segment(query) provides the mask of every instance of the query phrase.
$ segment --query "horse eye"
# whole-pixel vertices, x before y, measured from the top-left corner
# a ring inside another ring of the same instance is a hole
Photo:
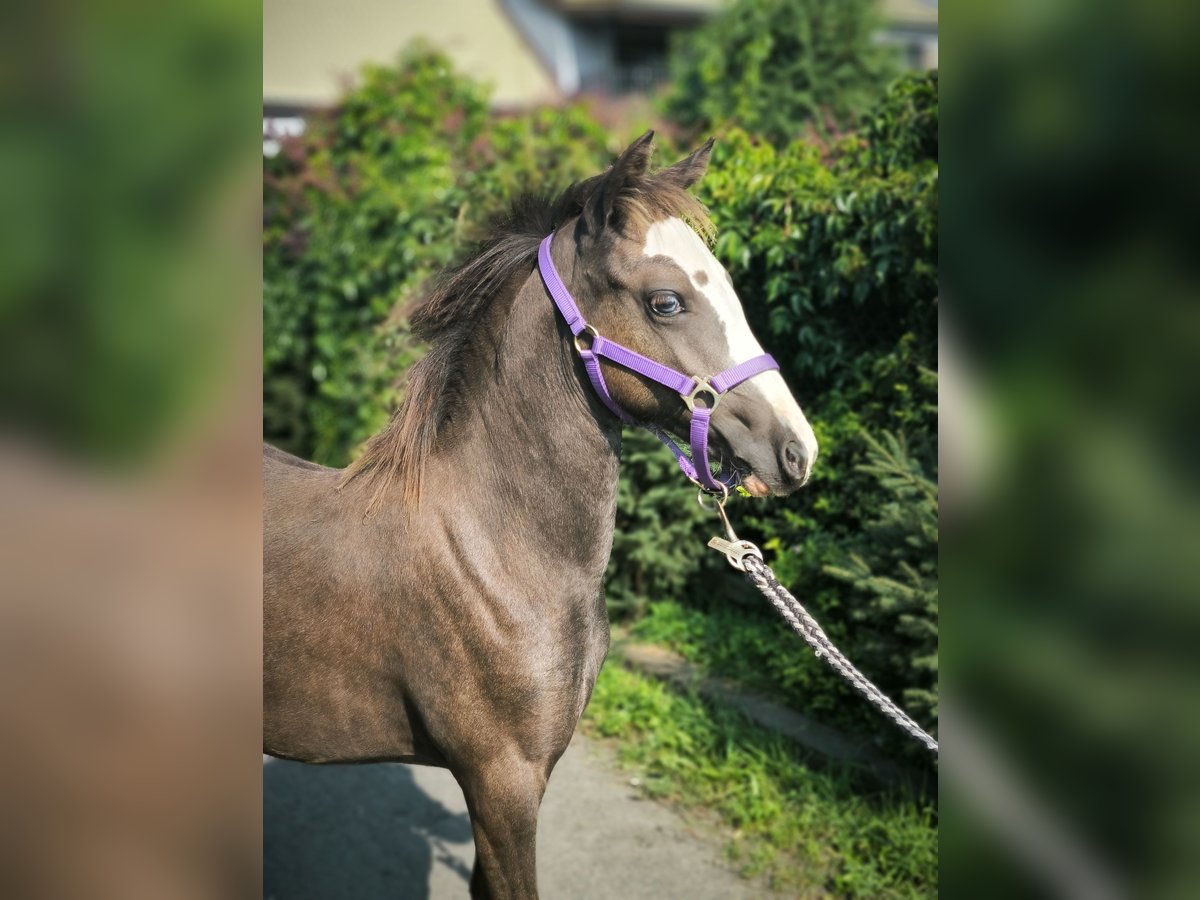
[[[678,295],[670,291],[659,291],[652,294],[649,299],[649,304],[652,311],[657,315],[664,317],[675,316],[684,309]]]

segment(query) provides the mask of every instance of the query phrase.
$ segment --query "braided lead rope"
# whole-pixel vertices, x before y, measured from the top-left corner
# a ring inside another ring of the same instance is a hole
[[[841,653],[825,634],[816,621],[792,595],[776,579],[770,568],[757,556],[747,555],[740,560],[742,569],[782,616],[791,628],[809,644],[819,659],[823,659],[856,690],[901,728],[935,754],[938,754],[938,743],[889,698],[855,668]]]

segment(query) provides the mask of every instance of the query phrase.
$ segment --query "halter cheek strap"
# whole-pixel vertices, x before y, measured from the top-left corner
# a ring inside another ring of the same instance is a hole
[[[656,436],[672,452],[685,475],[706,490],[725,494],[737,481],[736,473],[728,468],[714,478],[708,459],[708,435],[712,415],[724,394],[756,375],[780,368],[769,354],[758,355],[708,379],[686,375],[605,338],[589,325],[558,273],[551,258],[552,233],[541,242],[538,253],[538,268],[546,288],[574,337],[574,342],[594,390],[604,405],[624,423],[644,427]],[[602,358],[663,385],[679,394],[691,413],[690,432],[691,459],[665,432],[650,424],[638,422],[622,409],[609,392],[599,363]]]

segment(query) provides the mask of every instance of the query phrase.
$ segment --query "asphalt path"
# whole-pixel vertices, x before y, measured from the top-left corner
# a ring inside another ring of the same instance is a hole
[[[457,783],[445,770],[397,765],[311,766],[276,760],[264,760],[264,897],[273,900],[418,900],[466,897],[474,850],[466,806]],[[543,900],[641,900],[651,898],[706,900],[760,896],[762,892],[721,864],[721,839],[702,827],[691,825],[668,807],[640,797],[628,774],[617,772],[607,749],[577,734],[550,780],[539,821],[538,844],[539,889]]]

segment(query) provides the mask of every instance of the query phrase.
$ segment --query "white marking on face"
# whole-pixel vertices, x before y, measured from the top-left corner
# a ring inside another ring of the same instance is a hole
[[[667,256],[687,274],[695,291],[705,297],[715,312],[725,334],[728,350],[728,368],[765,353],[753,334],[746,319],[742,305],[733,288],[727,273],[696,232],[677,216],[654,223],[647,231],[644,256]],[[774,411],[781,424],[793,434],[804,447],[811,466],[817,456],[817,443],[811,427],[777,370],[757,375],[739,389],[757,391]],[[697,280],[697,273],[703,273],[704,279]]]

